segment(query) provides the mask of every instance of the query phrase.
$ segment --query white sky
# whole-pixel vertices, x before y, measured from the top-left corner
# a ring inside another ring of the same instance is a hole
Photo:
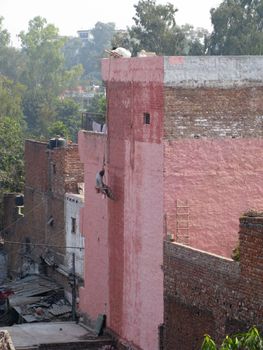
[[[136,13],[133,5],[138,3],[138,0],[0,0],[0,16],[4,16],[4,21],[3,25],[12,35],[13,44],[17,45],[16,35],[23,30],[27,30],[29,20],[37,16],[41,16],[47,19],[48,23],[51,23],[58,27],[62,35],[76,36],[77,29],[91,29],[97,21],[106,22],[115,22],[117,29],[123,29],[133,24],[132,16]],[[210,17],[210,9],[219,5],[223,0],[157,0],[157,4],[165,4],[168,2],[172,3],[179,10],[176,14],[176,22],[181,25],[187,23],[194,25],[196,27],[203,27],[211,30]]]

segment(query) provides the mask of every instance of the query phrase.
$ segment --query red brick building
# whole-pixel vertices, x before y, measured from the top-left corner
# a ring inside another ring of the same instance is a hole
[[[251,326],[255,325],[262,330],[263,308],[262,302],[263,294],[263,273],[262,264],[263,238],[263,218],[245,216],[240,219],[239,241],[240,245],[240,262],[214,255],[175,243],[165,241],[164,246],[164,303],[165,309],[164,350],[175,350],[200,349],[204,334],[212,336],[219,342],[223,340],[226,335],[248,330]]]
[[[65,222],[64,212],[65,208],[65,192],[78,193],[78,184],[83,182],[83,166],[79,159],[78,149],[78,145],[74,144],[50,149],[47,142],[41,142],[30,140],[26,140],[25,145],[25,177],[24,200],[24,217],[20,218],[17,223],[13,225],[14,220],[14,198],[7,197],[10,209],[6,210],[5,219],[5,227],[9,227],[5,232],[6,248],[10,257],[9,262],[9,271],[14,275],[21,273],[21,269],[34,268],[37,272],[41,267],[41,261],[58,268],[58,271],[68,273],[70,267],[65,265],[66,245]],[[24,244],[8,244],[8,241],[22,243]]]

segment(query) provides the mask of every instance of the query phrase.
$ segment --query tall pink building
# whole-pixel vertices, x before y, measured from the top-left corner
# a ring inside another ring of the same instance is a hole
[[[107,315],[107,326],[128,344],[137,349],[150,350],[158,349],[160,339],[158,330],[163,321],[163,240],[167,237],[199,249],[229,257],[238,240],[238,218],[242,212],[252,207],[263,206],[262,168],[263,78],[263,57],[158,57],[122,59],[107,59],[102,61],[102,73],[107,89],[107,114],[108,136],[81,131],[79,135],[80,160],[85,164],[85,203],[83,224],[85,237],[85,287],[81,290],[80,308],[93,322],[100,312]],[[115,201],[104,199],[95,192],[95,176],[106,158],[106,181],[112,189],[116,197]]]

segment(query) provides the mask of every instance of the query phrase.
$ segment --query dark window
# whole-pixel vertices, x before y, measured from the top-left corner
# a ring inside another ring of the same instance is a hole
[[[54,225],[54,220],[53,216],[50,216],[47,222],[47,225],[52,226]]]
[[[56,164],[53,164],[53,174],[56,174]]]
[[[31,249],[30,238],[26,237],[25,240],[25,253],[30,253]]]
[[[148,113],[144,113],[144,117],[143,118],[144,124],[150,124],[150,114]]]
[[[76,231],[76,218],[73,218],[72,216],[71,221],[71,233],[74,233],[75,235]]]

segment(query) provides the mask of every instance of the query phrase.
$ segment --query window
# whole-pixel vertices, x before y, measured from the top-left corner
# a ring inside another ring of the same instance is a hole
[[[148,113],[144,113],[143,120],[144,124],[150,124],[150,114]]]
[[[56,164],[52,164],[53,170],[53,174],[56,174]]]
[[[72,216],[71,221],[71,233],[74,234],[76,233],[76,218],[73,218]]]
[[[47,223],[47,225],[51,226],[52,228],[54,224],[54,219],[52,215],[51,215],[48,220]]]
[[[30,238],[26,237],[25,240],[25,253],[30,253],[31,251],[31,245]]]

